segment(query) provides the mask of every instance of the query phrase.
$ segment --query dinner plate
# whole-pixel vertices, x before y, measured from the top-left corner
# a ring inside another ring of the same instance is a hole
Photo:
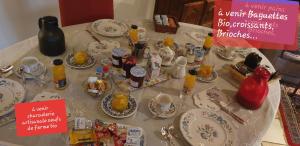
[[[112,19],[101,19],[92,23],[91,27],[92,31],[93,31],[101,35],[111,37],[116,37],[123,36],[125,32],[127,32],[128,29],[126,24],[123,23]]]
[[[25,97],[25,90],[23,86],[19,83],[16,81],[10,79],[6,79],[0,78],[0,116],[6,115],[14,110],[15,104],[19,103],[24,101]]]
[[[234,138],[234,134],[235,132],[233,128],[232,124],[228,119],[221,115],[215,112],[207,110],[195,109],[193,109],[188,111],[181,116],[180,123],[180,130],[184,138],[193,146],[233,146],[235,143]]]
[[[103,51],[107,50],[111,50],[115,48],[120,48],[120,43],[118,41],[112,40],[100,40],[102,41],[98,42],[97,41],[89,43],[88,48],[89,53],[93,55],[100,55]]]
[[[154,115],[157,115],[157,117],[164,118],[169,118],[175,115],[177,110],[177,108],[174,102],[172,102],[170,107],[169,110],[164,112],[160,111],[160,108],[158,103],[157,102],[158,98],[157,100],[157,96],[153,98],[148,102],[148,108],[150,112]]]
[[[228,60],[233,61],[237,56],[234,51],[231,56],[225,56],[224,53],[223,49],[219,48],[218,48],[216,52],[217,55],[222,58],[226,60]]]
[[[199,75],[197,75],[197,79],[200,81],[208,83],[215,81],[218,77],[218,75],[216,71],[214,70],[211,75],[211,76],[207,78],[203,77],[202,77]]]
[[[86,63],[81,65],[76,64],[74,60],[74,54],[72,53],[70,54],[68,54],[65,59],[66,60],[66,64],[70,67],[76,69],[86,69],[92,67],[96,62],[95,58],[93,56],[89,55],[88,54],[88,59]]]
[[[44,91],[45,92],[42,92],[36,95],[31,102],[39,102],[43,101],[56,100],[65,99],[62,97],[57,93],[52,92],[48,92]],[[71,114],[70,110],[68,106],[66,106],[67,117],[70,117],[71,115]]]
[[[101,104],[101,108],[104,112],[106,114],[114,118],[119,118],[117,119],[125,118],[129,117],[136,113],[137,109],[137,103],[135,99],[131,97],[129,97],[128,102],[128,109],[124,110],[126,111],[121,112],[113,110],[111,104],[112,106],[112,101],[113,97],[112,94],[109,94],[102,99]]]

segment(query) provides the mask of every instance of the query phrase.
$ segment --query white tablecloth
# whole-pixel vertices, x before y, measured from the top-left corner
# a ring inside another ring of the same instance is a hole
[[[26,85],[27,93],[27,101],[31,100],[37,93],[44,91],[56,92],[66,97],[67,102],[76,116],[84,116],[87,118],[94,119],[98,118],[102,120],[132,125],[141,127],[146,131],[147,146],[162,146],[167,144],[160,138],[160,128],[174,122],[175,126],[182,113],[192,108],[196,108],[192,101],[192,97],[186,97],[184,110],[179,111],[175,117],[168,119],[150,119],[152,116],[147,107],[147,102],[153,97],[160,92],[165,92],[174,96],[174,99],[178,101],[179,92],[182,87],[182,80],[174,79],[155,87],[142,89],[132,93],[139,103],[138,112],[132,117],[120,120],[114,119],[104,114],[99,108],[99,100],[91,97],[85,93],[82,87],[82,82],[90,75],[94,73],[96,66],[100,64],[98,57],[97,63],[93,68],[86,70],[74,70],[66,67],[66,71],[68,80],[68,87],[62,91],[55,90],[53,83],[49,83],[48,87],[45,89],[37,86],[32,80]],[[235,138],[238,146],[249,145],[259,145],[262,137],[268,129],[277,111],[280,99],[280,86],[278,81],[271,83],[269,94],[261,108],[252,112],[245,112],[249,120],[248,124],[244,126],[237,123],[233,120],[237,132]],[[81,25],[70,26],[63,29],[65,33],[66,41],[68,49],[64,55],[57,57],[47,57],[40,54],[38,47],[37,35],[15,44],[0,51],[0,63],[18,63],[19,59],[25,56],[35,56],[41,60],[51,70],[51,61],[55,58],[63,58],[69,52],[72,47],[77,46],[86,47],[88,43],[94,41],[88,33],[84,32],[89,24],[79,24]],[[61,146],[65,145],[65,138],[63,134],[57,134],[26,137],[17,137],[16,134],[15,122],[0,128],[0,141],[6,141],[27,146]],[[204,36],[211,30],[204,27],[182,23],[176,35],[157,33],[153,32],[153,23],[150,21],[124,21],[127,23],[132,22],[147,29],[147,35],[150,39],[150,44],[162,39],[168,35],[172,36],[176,42],[182,45],[188,42],[200,45],[200,43],[195,41],[186,35],[186,32],[197,31],[202,32]],[[197,82],[194,92],[199,92],[213,86],[235,93],[238,89],[221,77],[212,83],[205,83]],[[218,71],[225,64],[234,63],[232,62],[223,60],[218,58],[214,53],[210,53],[210,59],[212,57]],[[128,42],[124,37],[118,38],[108,38],[97,36],[101,39],[112,39],[120,41],[122,48],[128,48]],[[274,69],[268,60],[260,53],[263,58],[262,64],[268,64],[274,72]],[[231,105],[236,110],[244,110],[236,102]],[[74,39],[73,35],[80,32],[80,38]],[[180,145],[187,145],[186,142],[179,140]],[[14,76],[10,77],[21,82],[21,80]],[[237,58],[235,62],[242,60],[242,58]],[[253,51],[259,52],[255,48]]]

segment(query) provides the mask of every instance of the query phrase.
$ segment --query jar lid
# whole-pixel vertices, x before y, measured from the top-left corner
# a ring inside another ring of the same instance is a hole
[[[130,71],[131,75],[135,76],[136,77],[144,77],[146,75],[146,71],[143,67],[137,66],[133,67],[132,67]]]
[[[112,55],[118,57],[123,57],[125,55],[126,51],[124,49],[118,48],[114,48],[112,51]]]
[[[138,29],[138,26],[136,25],[131,25],[131,28],[134,29]]]
[[[63,64],[63,60],[61,59],[55,59],[53,62],[54,65],[62,65]]]

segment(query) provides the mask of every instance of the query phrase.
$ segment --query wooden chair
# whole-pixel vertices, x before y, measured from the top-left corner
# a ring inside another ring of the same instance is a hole
[[[113,4],[113,0],[59,0],[59,4],[61,21],[62,26],[66,26],[95,21],[98,19],[113,19],[114,17]]]
[[[281,81],[281,83],[295,88],[293,92],[292,92],[290,96],[292,96],[296,95],[297,90],[300,89],[300,62],[298,62],[284,58],[283,57],[281,54],[276,60],[274,64],[274,65],[276,69],[282,76],[280,83]]]

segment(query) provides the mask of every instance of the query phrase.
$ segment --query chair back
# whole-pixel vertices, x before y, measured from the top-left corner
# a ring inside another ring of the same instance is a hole
[[[78,24],[82,23],[91,22],[100,19],[113,19],[114,17],[113,4],[113,0],[59,0],[59,4],[61,21],[62,26],[66,26]]]

